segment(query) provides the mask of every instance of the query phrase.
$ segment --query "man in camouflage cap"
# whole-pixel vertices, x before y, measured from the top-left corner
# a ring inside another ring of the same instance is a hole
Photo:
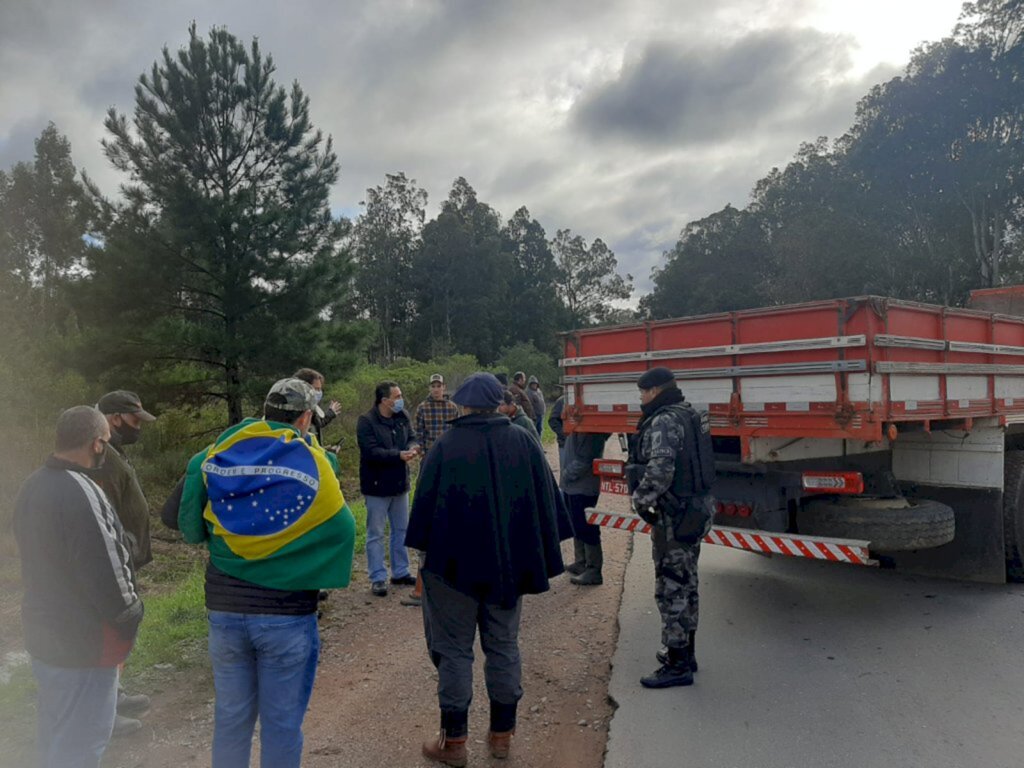
[[[263,420],[248,418],[228,429],[189,462],[178,512],[178,525],[187,543],[206,543],[210,554],[205,577],[205,599],[209,628],[209,647],[215,690],[212,766],[249,766],[254,723],[259,719],[261,731],[261,764],[278,768],[298,768],[303,748],[302,725],[313,687],[320,643],[316,616],[319,590],[347,587],[350,577],[356,524],[338,483],[336,457],[308,435],[316,402],[315,390],[306,382],[294,378],[277,381],[266,395]]]
[[[627,479],[632,495],[632,507],[652,526],[651,535],[656,578],[655,597],[662,620],[662,641],[667,649],[657,656],[662,665],[653,673],[641,679],[643,687],[656,688],[691,685],[697,666],[694,655],[694,642],[698,619],[698,564],[700,541],[710,528],[713,502],[699,487],[694,494],[692,477],[688,477],[688,450],[693,450],[685,434],[694,424],[692,407],[684,401],[671,370],[659,367],[647,371],[638,381],[643,416],[630,440]]]

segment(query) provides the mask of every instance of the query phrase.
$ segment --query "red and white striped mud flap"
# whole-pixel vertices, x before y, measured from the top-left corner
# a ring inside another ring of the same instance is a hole
[[[770,532],[717,526],[703,539],[704,543],[719,545],[770,555],[774,554],[870,566],[877,566],[879,562],[870,558],[866,541]],[[643,533],[649,533],[652,527],[637,516],[603,512],[595,509],[587,509],[587,519],[589,523],[620,530]]]

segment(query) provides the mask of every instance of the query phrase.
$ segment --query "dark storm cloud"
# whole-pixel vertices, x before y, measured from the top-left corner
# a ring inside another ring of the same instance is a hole
[[[774,29],[749,34],[728,45],[707,48],[690,39],[650,42],[634,60],[626,62],[618,78],[584,95],[574,108],[573,125],[590,137],[638,140],[651,144],[694,144],[719,142],[766,127],[799,121],[808,127],[837,103],[837,95],[828,81],[840,79],[850,67],[849,54],[852,40],[810,29]]]

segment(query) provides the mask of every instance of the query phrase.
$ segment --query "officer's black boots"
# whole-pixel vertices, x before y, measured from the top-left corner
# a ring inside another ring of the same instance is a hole
[[[647,688],[664,688],[693,685],[693,673],[691,667],[691,655],[689,647],[680,649],[669,647],[667,662],[650,675],[641,678],[641,684]]]
[[[698,665],[695,656],[695,631],[688,632],[688,639],[691,667],[691,671],[695,674],[698,670]],[[656,658],[659,664],[666,664],[668,661],[668,648],[663,646],[656,654]]]
[[[575,561],[566,567],[567,572],[574,576],[583,573],[587,566],[584,543],[581,540],[573,538]]]
[[[600,542],[596,545],[586,544],[584,548],[585,550],[586,567],[584,571],[578,575],[572,576],[570,580],[573,584],[586,586],[603,584],[602,572],[603,564],[603,554]]]

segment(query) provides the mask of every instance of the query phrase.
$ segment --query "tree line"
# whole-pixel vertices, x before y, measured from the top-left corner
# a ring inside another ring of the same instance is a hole
[[[52,124],[37,139],[35,158],[0,173],[0,364],[8,371],[73,371],[89,382],[134,382],[162,403],[222,400],[230,420],[240,419],[245,399],[260,395],[268,379],[307,363],[340,376],[363,360],[378,363],[472,353],[483,365],[536,351],[553,359],[561,330],[644,317],[658,318],[865,293],[959,304],[971,288],[1024,280],[1024,0],[981,0],[966,5],[950,37],[917,48],[903,74],[875,87],[859,102],[854,123],[842,137],[804,143],[789,164],[757,181],[746,208],[730,206],[689,224],[652,274],[653,288],[635,311],[621,309],[633,288],[606,242],[559,229],[549,235],[524,205],[506,219],[459,176],[433,219],[427,219],[428,194],[401,171],[368,190],[354,221],[333,215],[328,198],[340,168],[330,139],[311,124],[308,98],[297,82],[286,88],[275,83],[273,61],[254,41],[247,46],[221,27],[201,37],[193,24],[186,47],[163,54],[137,81],[132,115],[108,112],[104,152],[124,181],[112,200],[72,163],[70,144]],[[6,392],[18,389],[14,379],[0,384]]]
[[[385,364],[404,356],[423,360],[466,352],[487,365],[527,344],[550,358],[557,355],[557,331],[608,320],[615,314],[613,302],[631,296],[631,277],[618,274],[616,256],[599,238],[590,242],[566,229],[550,238],[524,205],[506,221],[462,177],[456,179],[436,218],[426,221],[427,193],[403,173],[389,174],[382,185],[368,190],[361,215],[352,221],[333,215],[328,199],[340,169],[330,138],[312,125],[308,98],[297,82],[287,89],[274,83],[274,62],[254,41],[248,46],[220,27],[202,38],[192,24],[187,46],[173,53],[165,47],[159,60],[137,80],[132,116],[108,111],[103,151],[123,179],[117,199],[107,198],[86,173],[76,173],[69,143],[51,123],[38,138],[35,159],[0,173],[0,301],[9,336],[0,342],[1,353],[21,369],[44,363],[54,370],[75,370],[90,381],[132,380],[164,403],[223,400],[230,422],[240,420],[246,399],[260,395],[268,379],[308,363],[339,376],[362,359]]]
[[[982,0],[966,4],[951,36],[917,48],[903,74],[875,87],[859,102],[853,126],[834,142],[824,138],[802,145],[791,163],[757,181],[746,208],[727,207],[685,226],[678,241],[653,273],[654,290],[641,300],[641,312],[654,318],[861,294],[879,294],[947,304],[962,303],[970,289],[1024,281],[1024,2],[1020,0]]]

